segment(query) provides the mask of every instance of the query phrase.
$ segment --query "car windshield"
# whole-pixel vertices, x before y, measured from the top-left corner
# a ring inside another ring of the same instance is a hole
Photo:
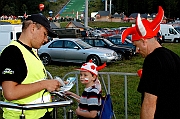
[[[128,39],[125,39],[126,43],[132,43],[132,41]]]
[[[110,41],[106,39],[104,39],[105,42],[111,46],[115,45]]]
[[[127,38],[127,39],[131,40],[132,35],[128,35]]]
[[[84,49],[88,49],[92,47],[92,46],[81,40],[79,40],[75,42],[80,46],[80,47]]]
[[[180,32],[180,27],[175,27],[175,29],[179,34]]]

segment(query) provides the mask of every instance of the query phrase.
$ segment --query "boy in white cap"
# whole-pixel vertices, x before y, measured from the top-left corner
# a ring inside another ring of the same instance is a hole
[[[69,91],[65,92],[66,95],[70,95],[74,97],[79,103],[79,105],[75,112],[79,119],[99,119],[99,116],[101,104],[101,85],[98,79],[98,70],[99,70],[103,69],[106,65],[106,63],[105,63],[101,66],[98,67],[98,66],[91,62],[93,61],[91,59],[88,63],[84,63],[81,67],[80,69],[76,69],[80,71],[80,79],[81,83],[85,85],[85,88],[83,92],[81,97],[77,95],[76,94]]]

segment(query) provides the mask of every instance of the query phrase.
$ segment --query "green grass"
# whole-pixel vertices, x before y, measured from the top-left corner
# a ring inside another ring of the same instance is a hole
[[[133,24],[131,23],[127,23],[113,22],[102,22],[94,21],[92,22],[88,22],[88,26],[92,27],[93,28],[116,28],[126,26],[130,26]],[[60,22],[61,29],[62,28],[63,28],[70,22]],[[83,22],[82,24],[84,24]]]
[[[101,22],[95,21],[97,22],[92,21],[94,22],[88,22],[88,25],[94,28],[96,27],[103,28],[116,28],[126,26],[130,26],[133,24],[131,23],[127,23],[113,22]]]
[[[119,75],[110,75],[111,81],[111,96],[112,98],[114,111],[117,119],[123,119],[125,118],[124,114],[124,77]],[[139,77],[135,76],[128,76],[128,119],[139,119],[140,105],[140,97],[141,95],[137,92],[137,88],[139,81]],[[135,56],[130,60],[127,60],[115,62],[107,65],[108,66],[104,69],[100,71],[102,72],[121,72],[136,73],[138,69],[139,69],[142,67],[143,61],[144,59],[139,55]],[[45,67],[50,72],[52,76],[58,76],[62,77],[69,72],[75,71],[75,69],[80,67],[81,65],[82,64],[78,64],[68,63],[70,64],[64,63],[54,63]],[[163,46],[168,48],[172,50],[180,56],[180,49],[179,51],[180,44],[178,43],[163,43]],[[61,119],[63,114],[62,109],[63,108],[58,108],[58,115],[59,119]],[[80,93],[80,95],[84,88],[83,85],[79,84]],[[72,105],[72,109],[75,110],[77,106],[77,102]],[[71,90],[71,91],[75,92],[75,85]],[[107,78],[105,75],[104,77],[105,81]],[[1,117],[0,115],[0,119],[2,119],[2,115]],[[2,110],[0,113],[2,114]],[[66,108],[69,109],[69,107]]]

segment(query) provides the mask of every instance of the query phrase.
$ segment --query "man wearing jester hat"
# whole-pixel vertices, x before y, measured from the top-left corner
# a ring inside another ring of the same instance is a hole
[[[179,116],[180,110],[180,57],[176,54],[168,49],[161,46],[157,41],[156,37],[155,37],[160,28],[160,24],[162,20],[164,15],[164,11],[160,5],[159,8],[158,13],[152,23],[145,19],[141,19],[139,13],[137,17],[135,26],[127,29],[122,33],[122,41],[124,41],[127,35],[132,35],[132,41],[135,46],[136,46],[136,52],[140,53],[145,59],[144,60],[142,73],[138,88],[137,90],[142,94],[142,102],[140,114],[140,118],[143,119],[176,119],[180,118],[180,114]]]
[[[101,85],[99,80],[98,79],[98,71],[102,69],[106,66],[106,64],[105,62],[102,66],[98,66],[91,61],[93,60],[91,60],[88,62],[83,64],[80,69],[75,69],[80,71],[80,81],[84,86],[85,84],[85,88],[83,92],[81,97],[72,92],[68,91],[65,92],[66,95],[69,95],[75,98],[79,103],[79,105],[77,109],[76,110],[76,114],[78,117],[78,119],[99,119],[100,112],[101,106]]]

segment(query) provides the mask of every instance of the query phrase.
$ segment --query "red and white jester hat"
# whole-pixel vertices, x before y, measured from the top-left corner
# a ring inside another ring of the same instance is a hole
[[[98,71],[102,69],[106,66],[106,61],[103,65],[99,66],[98,66],[91,61],[93,60],[91,60],[88,62],[83,64],[80,69],[76,69],[82,71],[88,71],[92,73],[93,74],[98,75]]]
[[[164,16],[164,11],[160,5],[159,8],[158,13],[152,22],[150,22],[146,19],[142,19],[141,21],[140,14],[138,14],[136,21],[136,25],[133,27],[128,28],[123,31],[122,36],[122,41],[124,44],[125,39],[128,35],[132,35],[132,41],[140,40],[141,38],[148,39],[153,37],[157,35],[157,34],[160,29],[160,24]]]

